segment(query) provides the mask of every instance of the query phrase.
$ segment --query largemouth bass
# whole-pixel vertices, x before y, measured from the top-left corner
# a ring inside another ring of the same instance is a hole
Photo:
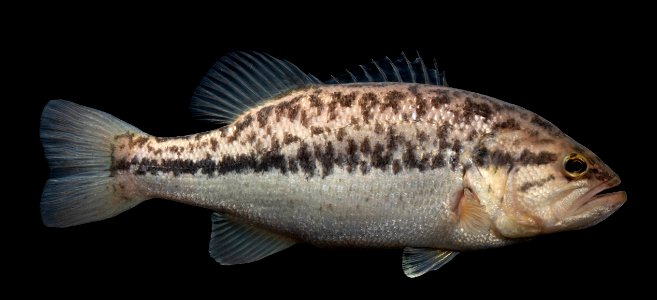
[[[607,218],[627,200],[625,192],[600,193],[621,183],[619,177],[592,152],[580,145],[543,118],[520,107],[484,95],[448,87],[441,72],[426,66],[422,58],[376,61],[323,83],[290,63],[261,53],[237,52],[220,59],[202,80],[192,99],[192,109],[199,117],[228,125],[212,131],[178,137],[154,137],[106,113],[62,100],[49,101],[41,117],[41,140],[52,172],[41,198],[41,214],[45,226],[64,227],[107,219],[151,198],[168,199],[213,210],[210,255],[222,265],[251,263],[303,241],[317,246],[403,248],[403,270],[409,278],[440,268],[459,252],[502,246],[543,234],[589,227]]]

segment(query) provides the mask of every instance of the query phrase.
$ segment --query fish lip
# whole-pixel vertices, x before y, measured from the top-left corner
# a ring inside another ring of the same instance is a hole
[[[619,177],[615,177],[599,184],[578,198],[573,204],[575,211],[579,211],[583,208],[594,202],[600,202],[602,201],[607,202],[610,204],[623,204],[626,200],[626,195],[624,191],[613,192],[609,193],[601,193],[607,190],[613,188],[620,185],[621,181]]]

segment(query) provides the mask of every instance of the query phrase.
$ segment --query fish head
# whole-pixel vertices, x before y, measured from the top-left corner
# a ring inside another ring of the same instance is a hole
[[[491,214],[495,231],[505,238],[524,238],[549,233],[587,228],[600,222],[615,212],[626,200],[626,193],[622,191],[608,193],[604,192],[619,185],[621,181],[618,175],[613,171],[597,156],[589,150],[559,131],[553,130],[547,134],[539,134],[529,131],[517,131],[489,141],[488,149],[489,162],[502,161],[492,167],[484,168],[488,174],[489,182],[497,182],[498,194],[495,212]]]

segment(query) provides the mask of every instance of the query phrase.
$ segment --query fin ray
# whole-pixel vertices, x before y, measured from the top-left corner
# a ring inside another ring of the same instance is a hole
[[[255,52],[233,52],[221,58],[207,73],[201,81],[192,98],[191,108],[193,113],[200,118],[221,123],[229,123],[245,111],[289,90],[307,85],[322,83],[313,76],[304,73],[294,65],[284,60],[277,59],[268,55]]]
[[[245,85],[251,88],[250,90],[256,94],[259,98],[263,99],[273,97],[271,93],[266,87],[261,84],[261,81],[256,79],[255,77],[260,77],[260,74],[257,72],[247,72],[248,65],[243,67],[239,64],[245,64],[246,57],[242,58],[236,56],[234,52],[231,56],[232,60],[227,60],[234,69],[238,71],[238,75],[249,82]]]
[[[117,179],[111,175],[114,136],[127,133],[147,136],[145,133],[109,114],[64,100],[51,100],[45,107],[41,116],[40,137],[51,171],[50,176],[44,188],[40,204],[41,215],[44,225],[51,227],[67,227],[102,220],[116,215],[148,199],[133,190],[129,193],[115,191],[114,186]]]
[[[401,53],[403,59],[406,64],[406,68],[410,71],[411,78],[411,82],[413,83],[417,83],[416,79],[416,75],[415,72],[412,71],[413,69],[411,62],[409,61],[404,52]]]
[[[256,104],[252,99],[262,99],[268,97],[265,95],[261,95],[254,89],[258,84],[253,82],[250,74],[244,72],[243,68],[239,67],[236,62],[232,60],[232,55],[229,55],[225,60],[226,67],[222,70],[234,80],[235,84],[235,90],[244,92],[243,98],[244,102],[243,104],[247,107],[250,107]],[[233,84],[230,82],[225,82],[228,84]],[[240,90],[239,87],[243,87]],[[245,103],[248,101],[249,103]]]
[[[437,270],[453,259],[459,252],[435,249],[421,248],[406,247],[403,252],[402,267],[405,275],[411,278],[418,277],[430,271]]]
[[[252,53],[244,52],[243,54],[245,58],[257,68],[263,71],[255,74],[262,80],[266,83],[265,89],[272,90],[280,90],[282,86],[276,85],[277,81],[275,80],[270,80],[270,78],[276,78],[276,76],[271,72],[269,68],[268,68],[263,65],[261,60],[255,58]],[[262,73],[267,73],[268,75],[266,76]]]
[[[481,205],[477,195],[467,188],[463,188],[463,193],[457,207],[457,212],[459,216],[459,220],[463,227],[465,229],[472,233],[477,232],[484,232],[490,229],[491,220],[483,205]]]
[[[398,69],[390,58],[386,56],[385,59],[387,60],[391,67],[393,72],[392,72],[395,77],[397,82],[402,82],[402,79],[400,73]]]
[[[371,60],[370,64],[360,65],[356,68],[348,69],[346,73],[338,76],[333,76],[325,83],[330,84],[365,82],[392,82],[413,83],[428,84],[442,86],[447,86],[444,77],[444,73],[439,71],[434,58],[434,68],[428,69],[423,60],[418,53],[416,58],[411,62],[406,55],[402,51],[401,58],[395,60],[385,57],[381,60]]]
[[[266,230],[247,225],[232,219],[223,214],[217,213],[212,213],[212,230],[209,251],[212,257],[218,262],[224,265],[242,264],[256,261],[273,254],[286,249],[296,243],[295,241],[282,235],[270,232]]]

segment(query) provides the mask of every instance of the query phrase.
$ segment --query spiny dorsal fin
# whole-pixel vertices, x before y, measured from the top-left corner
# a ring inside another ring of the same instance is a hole
[[[268,55],[256,52],[234,52],[223,57],[212,67],[201,81],[192,98],[191,105],[192,112],[201,119],[223,123],[229,123],[245,111],[263,102],[289,90],[311,84],[317,84],[322,83],[311,75],[306,74],[290,62],[278,59]]]
[[[411,278],[418,277],[430,271],[437,270],[454,258],[459,252],[435,249],[406,247],[403,252],[402,267],[405,275]]]
[[[369,64],[361,65],[351,70],[348,69],[345,74],[338,76],[334,76],[325,83],[332,84],[340,84],[362,82],[394,82],[415,83],[428,84],[442,86],[447,86],[444,74],[438,70],[436,59],[433,60],[434,68],[428,69],[423,60],[418,53],[416,58],[411,62],[402,51],[401,58],[393,61],[389,57],[379,60],[372,60]]]
[[[241,223],[235,220],[230,219],[224,215],[216,212],[212,214],[212,230],[209,250],[211,257],[221,264],[226,265],[242,264],[256,261],[285,249],[295,244],[295,241],[282,235]]]

